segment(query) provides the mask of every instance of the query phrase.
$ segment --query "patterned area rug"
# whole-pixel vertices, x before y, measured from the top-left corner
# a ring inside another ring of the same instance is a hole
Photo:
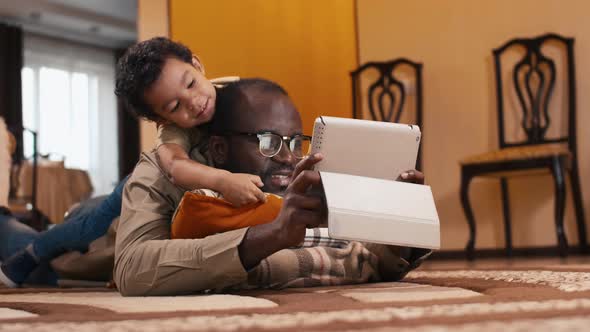
[[[590,327],[590,264],[575,264],[503,269],[451,270],[419,270],[410,274],[403,283],[383,283],[352,286],[242,292],[234,294],[173,297],[126,298],[109,289],[0,289],[0,331],[58,331],[62,332],[77,331],[249,331],[263,330],[274,331],[345,331],[352,330],[375,331],[390,331],[393,326],[402,331],[528,331],[588,331]]]

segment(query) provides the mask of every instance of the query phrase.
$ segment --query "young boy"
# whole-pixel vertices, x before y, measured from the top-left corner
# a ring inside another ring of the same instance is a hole
[[[205,78],[203,66],[187,47],[166,38],[158,37],[131,46],[119,62],[118,68],[116,92],[138,116],[154,121],[158,125],[157,154],[161,167],[174,183],[188,190],[207,188],[221,193],[225,199],[237,206],[265,200],[265,196],[260,189],[262,182],[258,176],[247,174],[236,174],[206,166],[207,162],[201,152],[206,143],[207,131],[205,124],[211,120],[215,110],[216,90],[212,83]]]
[[[214,113],[216,92],[212,83],[205,78],[202,65],[189,49],[166,38],[153,38],[130,47],[119,62],[117,70],[116,94],[140,116],[156,122],[158,126],[157,152],[162,168],[176,184],[189,190],[207,188],[220,192],[231,204],[240,205],[265,200],[265,196],[260,189],[262,182],[258,176],[247,174],[236,174],[206,166],[206,160],[200,152],[200,147],[205,146],[207,132],[205,124],[210,121]],[[1,253],[0,282],[9,287],[19,287],[38,266],[47,262],[67,251],[87,251],[88,244],[106,233],[114,218],[120,215],[123,188],[127,179],[124,179],[106,199],[97,200],[90,208],[87,203],[85,208],[70,216],[62,223],[43,233],[31,233],[24,243],[15,243],[10,255]],[[202,164],[189,159],[189,152],[194,160],[199,160]]]

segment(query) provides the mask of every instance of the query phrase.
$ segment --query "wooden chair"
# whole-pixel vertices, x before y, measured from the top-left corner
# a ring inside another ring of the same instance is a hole
[[[550,33],[534,38],[516,38],[493,50],[496,86],[498,126],[499,150],[469,157],[461,161],[461,201],[469,226],[469,239],[466,247],[467,257],[473,260],[476,232],[475,218],[469,201],[468,190],[472,179],[477,176],[494,176],[500,180],[503,209],[506,247],[507,256],[512,254],[511,221],[507,177],[528,170],[551,172],[555,188],[555,221],[559,252],[560,256],[567,256],[568,246],[563,226],[566,195],[565,181],[566,171],[570,174],[580,248],[585,252],[587,248],[586,230],[578,164],[576,138],[576,89],[574,55],[574,39]],[[524,52],[512,69],[508,86],[515,90],[517,113],[520,117],[519,124],[514,126],[521,134],[521,140],[507,141],[505,126],[505,121],[509,114],[504,108],[505,99],[501,57],[508,49],[521,48]],[[550,101],[555,89],[557,67],[555,60],[544,53],[542,47],[550,44],[556,46],[565,54],[562,58],[565,71],[560,73],[560,85],[567,84],[564,95],[568,105],[563,110],[558,108],[550,109]],[[566,113],[561,115],[566,118],[567,132],[556,137],[547,137],[548,130],[560,111]]]
[[[390,61],[382,62],[368,62],[351,72],[353,113],[353,118],[360,119],[364,118],[363,106],[367,107],[370,120],[390,122],[399,122],[404,112],[408,114],[408,96],[413,95],[415,99],[415,117],[408,123],[417,125],[422,129],[422,64],[403,58],[399,58]],[[396,73],[402,74],[404,67],[411,68],[403,73],[407,75],[404,80],[397,77]],[[417,162],[417,169],[421,169],[421,151],[419,151]],[[367,91],[361,91],[361,86],[368,85]],[[376,71],[377,75],[369,76],[370,71]],[[414,84],[413,89],[408,85],[412,80]],[[387,105],[385,102],[387,97],[389,101]],[[362,100],[367,100],[365,106]]]

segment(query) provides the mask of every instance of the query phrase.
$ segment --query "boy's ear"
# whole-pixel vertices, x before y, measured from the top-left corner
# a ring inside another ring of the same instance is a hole
[[[205,74],[205,70],[204,66],[198,57],[198,56],[193,54],[192,57],[192,63],[195,68],[203,73],[203,75]]]
[[[220,136],[216,136],[212,135],[209,139],[209,153],[216,167],[227,164],[229,146],[226,137]]]

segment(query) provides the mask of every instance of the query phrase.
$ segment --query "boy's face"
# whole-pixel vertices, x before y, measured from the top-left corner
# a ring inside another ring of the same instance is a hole
[[[157,115],[163,119],[165,123],[172,123],[182,128],[190,128],[208,122],[212,119],[215,109],[216,91],[210,81],[205,78],[201,65],[195,57],[192,64],[181,61],[175,57],[169,57],[165,62],[159,78],[145,91],[144,96],[146,102]]]

